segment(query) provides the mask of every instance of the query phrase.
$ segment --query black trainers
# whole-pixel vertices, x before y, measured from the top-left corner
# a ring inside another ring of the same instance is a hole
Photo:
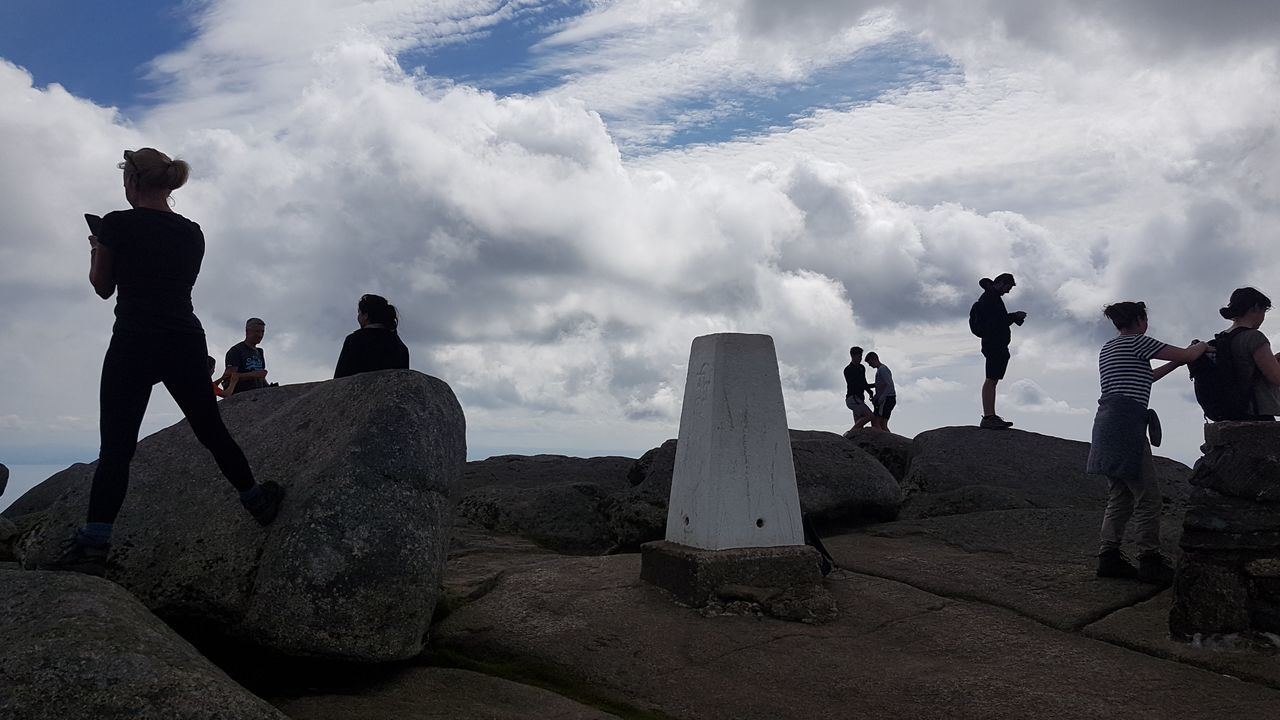
[[[268,481],[260,484],[260,495],[253,503],[242,503],[258,523],[263,526],[269,526],[278,515],[285,492],[283,487],[272,481]]]
[[[1175,577],[1175,571],[1169,560],[1158,551],[1138,555],[1139,565],[1137,575],[1137,579],[1142,582],[1159,586],[1163,588],[1171,587]]]
[[[997,415],[987,415],[982,417],[979,427],[989,429],[1005,429],[1013,426],[1013,423],[1004,419]]]
[[[1134,579],[1138,577],[1138,570],[1120,549],[1112,549],[1101,552],[1098,556],[1098,564],[1096,572],[1097,577],[1108,578]]]
[[[111,548],[110,544],[98,546],[90,545],[80,542],[78,538],[73,537],[62,544],[62,552],[59,559],[37,566],[41,570],[77,572],[98,577],[104,577],[107,559]]]

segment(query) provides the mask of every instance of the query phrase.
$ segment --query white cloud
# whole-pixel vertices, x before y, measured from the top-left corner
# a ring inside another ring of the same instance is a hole
[[[1134,13],[1079,0],[1041,23],[1006,3],[986,2],[964,23],[926,1],[895,5],[801,2],[783,18],[764,4],[602,3],[582,20],[566,22],[541,50],[539,71],[566,72],[566,83],[538,97],[499,96],[400,69],[397,52],[472,37],[508,13],[538,11],[538,4],[489,2],[263,3],[211,2],[192,45],[156,62],[167,83],[158,106],[129,121],[54,87],[38,89],[15,67],[0,62],[0,172],[9,191],[0,197],[0,333],[2,410],[32,424],[5,428],[6,446],[97,444],[82,419],[96,413],[96,369],[108,336],[111,309],[88,292],[81,213],[119,206],[118,150],[150,144],[186,157],[196,169],[176,208],[202,224],[210,242],[195,300],[216,355],[236,340],[247,315],[264,316],[272,377],[288,382],[327,377],[361,292],[382,292],[400,307],[415,366],[449,381],[466,404],[473,445],[641,450],[675,433],[689,341],[716,331],[770,332],[776,338],[793,426],[847,428],[840,374],[850,344],[879,349],[901,384],[900,432],[976,419],[981,360],[963,319],[981,276],[1011,270],[1020,280],[1008,303],[1031,314],[1019,329],[1000,411],[1027,412],[1019,427],[1087,438],[1104,302],[1144,298],[1152,308],[1152,334],[1174,343],[1218,327],[1215,311],[1233,286],[1275,278],[1280,256],[1268,241],[1278,218],[1280,101],[1274,33],[1231,34],[1221,23],[1197,30],[1198,9],[1164,10],[1149,28]],[[631,157],[619,149],[672,131],[654,112],[704,96],[761,92],[851,58],[869,44],[905,37],[949,55],[964,71],[940,84],[905,88],[863,105],[819,112],[787,129],[746,140]],[[1170,441],[1194,452],[1196,425],[1165,422]],[[1230,5],[1230,22],[1275,26],[1271,14]],[[149,428],[174,418],[175,409],[157,393]],[[1188,410],[1183,392],[1158,387],[1157,401]],[[1158,47],[1190,37],[1190,51],[1157,53]]]

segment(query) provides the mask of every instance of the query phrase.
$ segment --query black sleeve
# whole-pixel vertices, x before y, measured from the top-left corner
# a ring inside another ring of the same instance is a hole
[[[118,211],[113,211],[104,216],[97,236],[99,244],[104,247],[111,248],[117,247],[123,235],[124,216]]]
[[[341,378],[355,374],[354,361],[354,350],[352,346],[352,336],[348,335],[343,344],[338,360],[334,375],[334,378]]]
[[[232,368],[236,372],[242,371],[243,360],[239,350],[239,345],[236,345],[227,351],[225,358],[226,367]]]

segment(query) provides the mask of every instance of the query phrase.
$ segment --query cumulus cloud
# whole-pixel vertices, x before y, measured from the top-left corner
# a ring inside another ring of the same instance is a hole
[[[690,339],[713,331],[773,333],[793,426],[846,426],[841,373],[850,344],[879,349],[899,381],[902,431],[975,420],[981,360],[963,322],[979,277],[1009,270],[1020,279],[1009,306],[1027,311],[1001,404],[1030,416],[1023,426],[1079,437],[1096,392],[1095,349],[1110,332],[1098,310],[1116,299],[1146,299],[1152,308],[1152,334],[1173,342],[1217,328],[1215,310],[1235,284],[1267,284],[1280,259],[1270,245],[1280,181],[1275,43],[1259,32],[1231,33],[1242,24],[1275,26],[1270,11],[1231,7],[1223,24],[1197,29],[1198,9],[1154,12],[1147,4],[1065,3],[1051,28],[1008,3],[983,2],[968,23],[942,22],[943,3],[889,3],[772,3],[605,2],[553,27],[534,62],[563,81],[538,95],[498,95],[449,80],[400,66],[406,50],[465,41],[518,13],[538,13],[544,2],[418,2],[294,4],[224,0],[203,6],[194,42],[153,64],[161,89],[156,106],[128,119],[53,87],[35,88],[23,70],[0,61],[0,125],[7,192],[0,200],[0,333],[18,340],[0,350],[5,446],[94,446],[92,428],[58,419],[93,417],[97,366],[110,330],[110,308],[89,294],[80,213],[118,207],[118,149],[150,144],[186,157],[196,169],[191,185],[177,193],[178,210],[202,223],[210,244],[195,299],[216,356],[239,339],[245,316],[265,317],[272,377],[285,382],[327,378],[361,292],[383,293],[400,307],[415,366],[450,381],[466,407],[473,446],[641,450],[674,433]],[[874,45],[929,42],[963,69],[943,82],[902,87],[872,100],[810,113],[788,127],[735,141],[664,151],[656,143],[679,127],[669,110],[716,94],[718,112],[733,113],[735,96],[804,81]],[[176,420],[176,409],[158,398],[148,429]],[[287,18],[298,30],[288,41],[264,40],[262,34]],[[1152,53],[1181,36],[1196,52]],[[1160,389],[1158,399],[1186,406],[1185,394]],[[1137,21],[1143,9],[1167,17],[1148,27]]]

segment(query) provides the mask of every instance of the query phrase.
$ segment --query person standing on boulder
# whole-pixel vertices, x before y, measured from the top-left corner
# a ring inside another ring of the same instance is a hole
[[[1162,498],[1146,433],[1152,414],[1148,409],[1152,384],[1176,368],[1199,358],[1209,346],[1199,341],[1185,348],[1173,347],[1146,335],[1148,320],[1144,302],[1121,302],[1106,306],[1104,311],[1119,333],[1102,346],[1099,357],[1101,395],[1093,427],[1087,472],[1108,477],[1108,499],[1100,532],[1097,577],[1130,578],[1166,587],[1172,584],[1174,570],[1159,549],[1159,528]],[[1135,568],[1121,550],[1127,523],[1133,518],[1139,565]],[[1150,361],[1154,359],[1170,361],[1153,371]]]
[[[981,392],[983,415],[980,424],[981,428],[1000,429],[1011,427],[1013,423],[1002,419],[995,411],[996,391],[998,382],[1004,378],[1010,358],[1009,346],[1011,342],[1010,326],[1016,324],[1021,326],[1027,315],[1022,311],[1008,313],[1001,296],[1009,293],[1016,283],[1012,273],[1002,273],[994,279],[982,278],[979,283],[984,292],[971,308],[970,317],[970,330],[981,339],[981,348],[985,361],[985,380]]]
[[[872,427],[888,432],[888,422],[892,412],[896,405],[896,393],[891,370],[880,361],[877,352],[866,353],[866,363],[876,370],[874,387]]]
[[[387,369],[409,369],[409,351],[397,333],[398,315],[396,308],[381,296],[366,293],[358,301],[357,318],[360,328],[346,337],[335,370],[334,378],[339,378],[365,372]]]
[[[279,509],[284,490],[274,482],[257,484],[245,456],[222,422],[216,399],[210,391],[205,333],[193,310],[191,297],[206,245],[199,225],[169,209],[170,192],[184,185],[189,175],[189,165],[150,148],[124,152],[124,161],[117,166],[123,171],[124,195],[132,209],[107,213],[96,234],[89,237],[91,252],[89,279],[97,294],[105,300],[116,294],[115,325],[102,368],[100,398],[100,454],[91,486],[86,524],[69,540],[61,557],[41,569],[67,570],[102,576],[110,549],[113,525],[127,493],[129,468],[153,385],[161,381],[184,413],[195,436],[211,453],[225,476],[239,492],[241,503],[262,526],[272,523]]]
[[[864,394],[872,391],[875,387],[866,381],[865,368],[862,364],[863,351],[861,347],[855,346],[850,348],[851,361],[843,370],[844,377],[847,389],[845,401],[847,407],[853,412],[854,420],[853,426],[843,434],[847,436],[871,422],[873,415],[871,408],[867,406],[863,398]]]

